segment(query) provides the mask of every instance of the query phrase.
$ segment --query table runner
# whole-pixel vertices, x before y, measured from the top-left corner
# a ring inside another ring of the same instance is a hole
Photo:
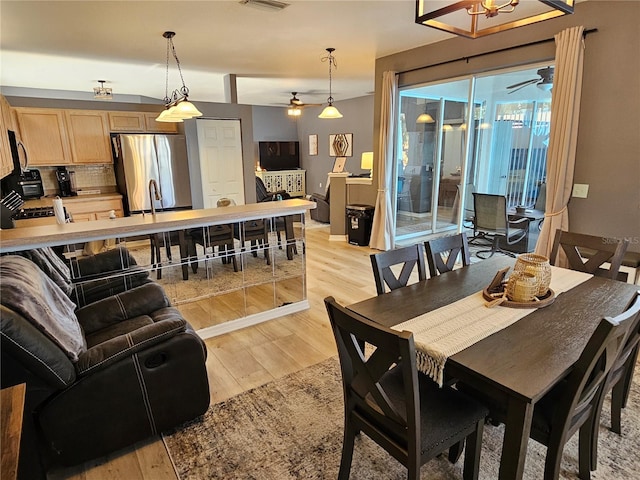
[[[507,327],[536,310],[535,308],[528,309],[504,307],[486,308],[482,292],[478,292],[458,301],[391,327],[399,331],[407,330],[414,334],[418,370],[428,375],[441,386],[443,385],[444,369],[446,359],[498,331]],[[552,266],[551,284],[550,288],[558,295],[588,280],[593,275]]]

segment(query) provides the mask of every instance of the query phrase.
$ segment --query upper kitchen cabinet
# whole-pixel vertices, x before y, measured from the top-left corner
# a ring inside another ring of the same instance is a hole
[[[145,132],[145,120],[143,112],[108,112],[110,130],[113,132]]]
[[[171,122],[158,122],[154,119],[158,118],[159,112],[144,112],[146,131],[156,133],[178,133],[178,124]]]
[[[158,112],[116,112],[112,111],[108,113],[109,119],[109,127],[112,132],[151,133],[178,133],[178,128],[176,123],[160,122],[156,122],[155,120],[159,114]]]
[[[113,162],[110,144],[109,125],[108,117],[106,112],[85,110],[65,110],[65,117],[72,156],[72,163],[79,164],[89,164],[93,163],[104,164]]]
[[[16,107],[15,110],[21,139],[27,150],[29,166],[46,165],[63,165],[72,163],[70,149],[65,124],[64,112],[61,110],[45,108],[30,108]]]
[[[13,161],[7,133],[8,130],[14,130],[11,114],[10,107],[4,96],[0,95],[0,178],[3,178],[13,171]]]

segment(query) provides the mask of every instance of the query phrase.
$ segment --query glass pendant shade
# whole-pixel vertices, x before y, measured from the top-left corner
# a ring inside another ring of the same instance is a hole
[[[174,108],[176,107],[172,107],[164,110],[160,114],[160,115],[154,120],[158,122],[177,123],[183,122],[183,119],[176,115]]]
[[[196,117],[202,116],[202,113],[190,102],[186,100],[180,102],[172,108],[175,108],[176,115],[184,119],[188,119]]]
[[[333,119],[342,118],[343,116],[338,110],[337,108],[330,104],[328,106],[324,108],[324,109],[318,117],[318,118],[325,119]]]
[[[432,116],[427,113],[423,113],[418,116],[416,123],[435,123],[435,121]]]

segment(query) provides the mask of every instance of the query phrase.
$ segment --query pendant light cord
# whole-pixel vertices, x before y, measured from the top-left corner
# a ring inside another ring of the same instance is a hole
[[[182,84],[181,90],[180,91],[183,95],[188,96],[189,91],[185,84],[181,67],[174,44],[172,38],[169,38],[169,43],[171,46],[172,53],[177,65]]]

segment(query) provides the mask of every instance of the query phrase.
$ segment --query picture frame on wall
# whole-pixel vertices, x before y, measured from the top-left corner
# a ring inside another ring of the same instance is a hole
[[[353,154],[353,134],[349,133],[341,133],[337,134],[329,134],[329,156],[334,157],[351,157]]]
[[[316,134],[310,134],[309,137],[309,154],[310,156],[314,156],[318,155],[318,135]]]

